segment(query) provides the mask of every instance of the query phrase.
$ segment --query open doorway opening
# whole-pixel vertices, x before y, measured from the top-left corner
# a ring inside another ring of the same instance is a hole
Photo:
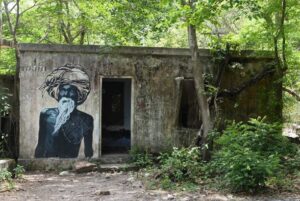
[[[131,79],[125,78],[119,79],[121,78],[104,78],[102,82],[102,147],[102,154],[124,153],[128,153],[131,145],[131,83]]]

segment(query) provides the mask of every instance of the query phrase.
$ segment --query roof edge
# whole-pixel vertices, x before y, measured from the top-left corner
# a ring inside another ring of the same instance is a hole
[[[72,53],[95,54],[114,54],[137,55],[150,55],[173,56],[190,56],[190,50],[186,48],[176,48],[154,47],[149,47],[127,46],[110,46],[88,45],[74,45],[52,44],[39,44],[21,43],[17,45],[20,52],[45,52],[68,53]],[[263,51],[245,50],[242,51],[232,51],[232,56],[236,58],[236,57],[241,58],[251,58],[270,59],[274,58],[272,51]],[[199,49],[199,55],[203,57],[212,57],[212,51],[208,49]]]

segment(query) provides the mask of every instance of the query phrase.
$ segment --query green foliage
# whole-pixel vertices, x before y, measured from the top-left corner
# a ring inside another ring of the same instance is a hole
[[[276,155],[271,155],[266,158],[258,153],[247,149],[241,149],[229,152],[225,152],[221,154],[218,154],[219,159],[215,163],[217,169],[222,176],[223,184],[230,189],[235,192],[243,191],[250,192],[254,192],[264,187],[268,178],[275,176],[280,167],[279,163],[279,159]]]
[[[212,172],[220,177],[224,186],[236,192],[239,191],[254,192],[265,187],[269,178],[278,177],[282,167],[282,161],[284,157],[293,156],[296,152],[296,148],[293,144],[289,143],[287,139],[281,135],[281,126],[278,124],[268,124],[262,117],[257,119],[251,119],[246,123],[234,123],[230,125],[224,130],[223,135],[215,141],[220,148],[214,155],[213,160],[210,165]]]
[[[16,61],[15,53],[14,49],[8,48],[4,49],[0,49],[0,75],[10,75],[15,73]]]
[[[5,169],[6,170],[1,170],[0,173],[0,182],[8,181],[12,181],[12,173],[9,171]]]
[[[7,170],[1,170],[0,173],[0,184],[2,183],[6,184],[9,189],[13,189],[14,187],[14,183],[12,177],[12,173]],[[1,184],[0,186],[1,188]]]
[[[286,137],[282,136],[282,128],[281,124],[277,123],[267,123],[265,118],[260,117],[256,119],[251,119],[246,123],[233,123],[226,128],[223,132],[222,136],[217,140],[217,144],[222,146],[226,146],[226,148],[233,146],[242,146],[256,152],[260,152],[266,155],[276,154],[280,156],[293,155],[296,151],[296,147],[291,144]]]
[[[160,163],[160,173],[162,176],[163,186],[165,186],[170,182],[183,182],[187,181],[196,182],[196,181],[198,177],[203,171],[200,160],[201,159],[200,155],[200,151],[198,147],[194,147],[192,148],[173,148],[173,151],[169,154],[163,154],[159,157]]]
[[[13,173],[9,171],[6,169],[0,171],[0,184],[3,183],[8,185],[6,186],[10,189],[13,189],[15,186],[15,184],[13,180],[13,176],[15,178],[21,178],[25,171],[24,167],[20,165],[18,165],[13,169]],[[1,184],[0,186],[1,188]]]
[[[293,155],[289,157],[285,157],[284,160],[285,169],[283,170],[288,174],[293,174],[300,170],[300,149],[299,146],[297,152]]]
[[[25,172],[25,171],[24,167],[18,164],[13,170],[15,178],[22,178],[22,177]]]
[[[200,152],[199,148],[195,147],[188,148],[173,148],[173,151],[169,153],[165,152],[160,154],[157,158],[155,165],[148,166],[146,176],[144,177],[145,183],[147,187],[153,189],[157,188],[179,190],[192,191],[198,188],[198,181],[199,181],[206,176],[205,172],[206,168],[205,164],[201,162]]]
[[[20,1],[20,11],[21,15],[17,32],[17,38],[19,42],[36,43],[54,43],[77,44],[125,45],[143,45],[147,39],[156,41],[160,36],[164,34],[168,24],[164,23],[168,13],[168,8],[155,0],[133,0],[129,1],[117,0],[113,1],[97,0],[88,0],[90,1],[80,0],[65,1],[57,0],[36,0],[34,1]],[[3,26],[3,34],[4,38],[9,39],[13,38],[8,25],[8,18],[4,14],[3,19],[5,26]],[[16,6],[9,15],[13,25],[16,23]],[[16,1],[11,1],[12,6]]]
[[[0,171],[0,182],[7,182],[11,184],[13,183],[13,176],[14,174],[14,178],[21,178],[25,172],[25,171],[24,167],[18,164],[13,170],[13,173],[9,171],[6,169]]]
[[[129,153],[130,155],[131,163],[133,163],[136,167],[140,168],[144,168],[149,167],[153,165],[153,158],[152,154],[151,154],[147,152],[139,150],[141,149],[136,148],[132,148]]]
[[[173,151],[169,153],[161,153],[158,159],[158,164],[149,166],[148,165],[146,182],[150,183],[151,188],[158,188],[178,190],[193,190],[202,185],[209,187],[221,187],[229,190],[233,192],[248,192],[253,193],[268,187],[289,190],[292,188],[292,180],[288,179],[300,168],[300,153],[295,145],[289,142],[287,138],[282,136],[281,131],[281,125],[276,123],[269,123],[263,118],[251,119],[245,123],[231,123],[222,133],[215,131],[211,132],[209,136],[214,142],[214,150],[212,160],[206,163],[201,160],[200,151],[198,147],[186,148],[173,148]],[[141,164],[145,164],[145,157],[140,157]]]

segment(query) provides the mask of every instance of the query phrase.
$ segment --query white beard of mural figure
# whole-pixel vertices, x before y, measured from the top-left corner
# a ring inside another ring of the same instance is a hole
[[[60,128],[63,124],[65,124],[70,117],[71,111],[72,113],[75,108],[75,104],[73,100],[69,98],[63,97],[59,102],[58,109],[59,113],[57,116],[56,121],[54,126],[54,130],[52,134],[53,136],[57,135]]]
[[[58,108],[48,108],[43,110],[40,115],[40,123],[38,143],[35,152],[35,157],[49,157],[72,158],[78,157],[81,142],[84,137],[84,152],[86,157],[92,157],[93,153],[92,145],[93,119],[90,115],[78,110],[77,106],[85,101],[90,91],[90,84],[88,76],[85,72],[72,65],[67,65],[58,68],[48,75],[44,83],[41,88],[58,101]]]

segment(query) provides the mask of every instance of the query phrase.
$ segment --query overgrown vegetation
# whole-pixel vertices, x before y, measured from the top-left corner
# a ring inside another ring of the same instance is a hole
[[[14,49],[10,48],[2,49],[0,47],[0,75],[11,75],[15,73],[16,60],[15,55]]]
[[[14,178],[22,178],[22,177],[25,172],[25,171],[24,167],[18,164],[17,165],[13,170],[14,176]]]
[[[264,189],[267,187],[272,187],[278,189],[286,188],[291,182],[287,179],[297,174],[300,167],[300,158],[299,151],[296,145],[290,142],[286,137],[282,136],[282,132],[281,125],[277,123],[267,123],[264,118],[251,119],[245,123],[230,123],[223,132],[217,135],[215,131],[212,135],[217,136],[214,140],[214,150],[212,156],[212,160],[206,163],[201,160],[199,148],[195,147],[187,148],[176,148],[170,153],[161,154],[158,158],[156,164],[148,163],[148,173],[150,171],[152,186],[167,189],[181,188],[187,186],[200,186],[204,184],[207,186],[213,185],[221,189],[228,190],[232,192],[244,192],[253,193]]]
[[[171,182],[179,182],[190,181],[194,182],[197,180],[199,172],[203,172],[201,170],[201,165],[199,165],[201,161],[200,152],[198,147],[195,147],[191,148],[180,148],[182,149],[174,148],[173,151],[169,154],[161,154],[159,158],[160,165],[160,169],[159,174],[165,179],[170,181]]]
[[[153,165],[154,162],[153,161],[154,158],[153,155],[145,151],[143,151],[136,147],[133,147],[130,151],[130,157],[131,161],[136,167],[141,168],[145,168]]]
[[[10,171],[6,169],[0,171],[0,185],[0,190],[4,190],[1,188],[5,188],[9,190],[15,188],[15,184],[14,179],[21,179],[25,171],[24,167],[18,164],[12,171]],[[1,185],[2,184],[4,184],[4,186]]]
[[[0,39],[6,39],[16,44],[22,42],[54,44],[56,43],[73,44],[126,45],[175,47],[189,47],[197,53],[197,45],[201,48],[226,49],[229,45],[232,50],[248,49],[273,51],[277,66],[278,81],[288,88],[289,97],[284,99],[286,114],[291,114],[290,110],[295,102],[290,101],[291,97],[300,99],[297,95],[300,90],[299,78],[300,42],[299,22],[300,6],[299,0],[265,0],[245,1],[219,0],[199,1],[195,0],[185,1],[153,1],[149,0],[113,1],[93,0],[89,1],[79,0],[68,1],[56,0],[37,0],[31,1],[9,0],[1,0],[1,6]],[[247,123],[231,123],[214,141],[214,149],[211,162],[205,163],[201,162],[198,148],[189,148],[175,149],[170,153],[161,155],[157,160],[149,153],[135,150],[131,153],[134,163],[139,167],[151,167],[153,176],[163,188],[171,188],[182,183],[197,184],[204,180],[213,179],[223,187],[235,191],[241,191],[254,192],[271,185],[277,186],[285,183],[283,178],[290,174],[294,174],[300,166],[300,158],[295,146],[281,136],[281,125],[267,123],[262,119],[252,120]],[[18,71],[17,59],[18,49],[0,49],[0,74],[12,74]],[[0,116],[6,115],[9,110],[7,94],[0,91]],[[213,97],[217,93],[219,86],[206,85],[205,95]],[[0,133],[0,158],[4,152],[7,133]],[[188,37],[192,32],[194,36],[193,44],[188,44]],[[209,125],[207,130],[204,125],[205,134],[213,128]],[[194,30],[187,33],[187,25]],[[291,118],[284,120],[296,121]],[[214,121],[208,118],[210,124]],[[202,78],[200,71],[198,78]],[[204,90],[203,83],[199,82]],[[201,98],[206,101],[207,97]],[[197,79],[197,74],[193,73]],[[217,55],[213,56],[218,59]]]
[[[239,191],[254,192],[265,187],[269,178],[282,176],[279,174],[283,174],[283,167],[284,159],[292,157],[295,155],[297,150],[295,145],[289,142],[288,139],[282,136],[282,130],[280,124],[272,124],[266,123],[264,119],[259,118],[257,119],[251,119],[246,123],[233,123],[226,128],[222,134],[221,137],[216,140],[216,146],[220,148],[214,153],[213,158],[210,165],[213,175],[217,175],[224,186],[236,192]]]
[[[12,173],[10,171],[6,170],[1,170],[0,173],[0,184],[3,184],[6,185],[5,188],[12,189],[14,188],[14,185],[12,177]],[[0,186],[2,189],[3,187],[0,185]],[[0,190],[2,190],[1,188]]]

